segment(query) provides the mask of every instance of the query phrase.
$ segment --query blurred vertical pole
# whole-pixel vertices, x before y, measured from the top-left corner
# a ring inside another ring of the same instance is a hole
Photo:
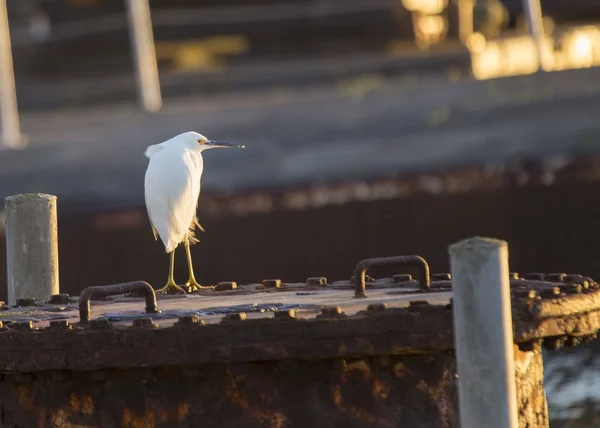
[[[14,74],[8,17],[6,0],[0,0],[0,117],[2,136],[0,143],[0,148],[17,148],[21,146],[22,142],[18,112]]]
[[[473,18],[474,0],[458,0],[458,11],[459,33],[459,38],[461,42],[465,45],[467,45],[468,39],[473,33]]]
[[[538,63],[538,71],[542,69],[544,37],[544,32],[542,14],[540,0],[522,0],[523,7],[528,23],[529,30],[536,47],[536,52]]]
[[[138,87],[138,93],[142,105],[145,110],[149,112],[156,112],[160,110],[162,105],[161,92],[158,73],[152,28],[150,13],[149,0],[126,0],[128,14],[129,28],[136,74],[136,78]]]

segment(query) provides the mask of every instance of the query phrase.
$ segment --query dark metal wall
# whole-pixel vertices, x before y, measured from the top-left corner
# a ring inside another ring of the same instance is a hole
[[[566,184],[550,186],[509,187],[502,190],[444,197],[418,196],[390,201],[359,203],[302,212],[281,211],[266,215],[214,218],[200,211],[200,219],[207,232],[200,234],[201,242],[193,248],[197,278],[204,283],[232,280],[244,283],[267,278],[302,281],[311,276],[325,276],[332,280],[348,278],[358,260],[369,257],[408,254],[418,254],[427,258],[433,272],[448,271],[447,245],[455,241],[471,235],[487,235],[509,240],[512,271],[539,272],[563,271],[573,273],[583,272],[593,277],[600,276],[596,244],[599,231],[600,205],[597,200],[600,189],[599,183]],[[128,215],[137,221],[122,222],[122,228],[102,226],[91,216],[61,216],[59,203],[59,235],[61,291],[76,294],[85,286],[143,279],[157,287],[165,281],[168,260],[161,243],[155,242],[146,220],[144,208],[140,206]],[[187,280],[184,252],[181,248],[177,254],[177,280],[183,282]],[[5,245],[0,245],[0,271],[5,272]],[[0,299],[6,298],[6,278],[2,274]]]

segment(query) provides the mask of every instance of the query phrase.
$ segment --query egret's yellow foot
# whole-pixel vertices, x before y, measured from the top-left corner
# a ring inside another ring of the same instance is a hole
[[[169,294],[174,294],[178,293],[182,294],[186,294],[186,292],[183,288],[179,286],[173,281],[168,281],[170,282],[167,282],[166,286],[158,290],[156,290],[156,293]]]
[[[194,279],[192,278],[185,284],[186,288],[187,286],[188,292],[195,292],[193,291],[203,290],[214,289],[214,287],[212,286],[203,286],[197,283],[198,282]]]

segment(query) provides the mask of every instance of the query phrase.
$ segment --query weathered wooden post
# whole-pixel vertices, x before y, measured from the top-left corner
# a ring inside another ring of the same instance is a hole
[[[506,241],[475,237],[451,245],[449,249],[451,260],[451,272],[453,279],[453,298],[454,336],[457,368],[459,377],[458,383],[460,424],[462,428],[518,428],[518,424],[511,308],[511,302],[508,263],[508,247]]]
[[[41,301],[47,300],[54,294],[59,294],[58,253],[57,218],[56,196],[44,194],[23,194],[5,198],[7,261],[8,296],[9,305],[15,305],[19,298],[34,298]]]

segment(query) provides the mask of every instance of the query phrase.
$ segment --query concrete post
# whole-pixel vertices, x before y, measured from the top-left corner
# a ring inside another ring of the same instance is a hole
[[[43,194],[23,194],[5,198],[8,292],[8,305],[15,305],[17,300],[21,298],[34,298],[41,301],[48,300],[52,294],[59,294],[58,253],[57,220],[56,196]]]
[[[455,342],[458,378],[460,428],[518,428],[518,423],[513,345],[512,322],[508,262],[508,247],[505,241],[476,237],[453,244],[449,248],[453,289],[454,338]]]
[[[136,79],[138,86],[138,92],[142,106],[147,112],[156,112],[162,108],[162,100],[157,65],[151,21],[149,4],[148,0],[126,0],[128,15],[130,35],[136,72]]]
[[[25,144],[21,135],[14,76],[11,45],[7,11],[6,0],[0,0],[0,117],[1,131],[0,148],[18,148]]]

